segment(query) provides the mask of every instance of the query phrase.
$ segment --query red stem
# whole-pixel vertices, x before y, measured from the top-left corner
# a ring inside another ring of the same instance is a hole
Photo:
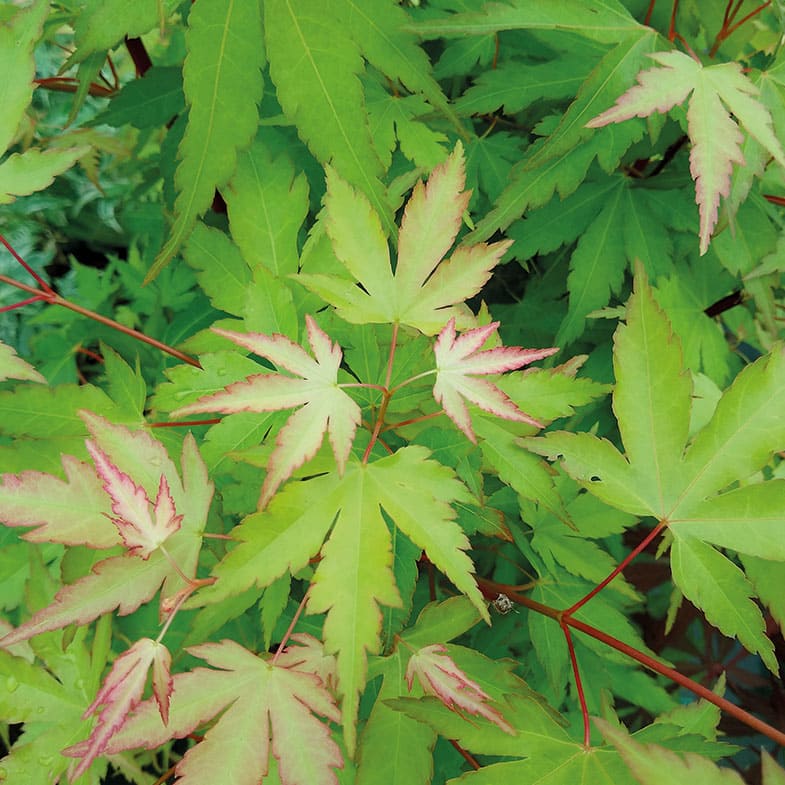
[[[628,555],[601,583],[596,586],[580,600],[563,613],[567,616],[571,616],[613,580],[616,576],[620,574],[633,559],[646,548],[653,539],[666,527],[666,521],[660,521],[657,526],[653,529],[635,549],[631,551]]]
[[[387,366],[385,380],[385,385],[383,389],[383,397],[369,442],[362,459],[363,464],[367,463],[370,453],[378,439],[383,425],[386,411],[393,392],[389,389],[392,373],[393,364],[396,348],[398,329],[398,324],[394,322],[392,332],[390,349]]]
[[[69,77],[46,77],[34,79],[33,82],[43,88],[61,92],[75,93],[78,90],[79,84],[77,79]],[[89,86],[88,92],[91,96],[106,97],[111,97],[117,90],[110,88],[91,82]]]
[[[646,15],[645,16],[643,24],[647,26],[650,24],[651,19],[654,9],[657,0],[650,0]]]
[[[0,232],[0,243],[11,253],[14,258],[33,278],[39,285],[41,289],[48,294],[54,294],[52,289],[22,258],[8,242],[4,236]],[[26,288],[26,290],[35,293],[37,290],[21,286],[18,288]]]
[[[566,618],[563,616],[560,622],[560,625],[566,641],[574,677],[583,721],[584,733],[584,747],[588,749],[590,745],[591,728],[588,709],[586,701],[576,655],[574,649],[572,638]]]
[[[456,750],[469,764],[474,770],[479,770],[481,767],[478,761],[455,740],[449,740],[450,743]]]
[[[724,698],[717,695],[707,688],[646,654],[590,625],[571,617],[565,617],[561,611],[533,600],[517,592],[511,587],[481,578],[477,578],[478,584],[484,596],[493,600],[500,592],[523,606],[556,620],[560,625],[565,624],[598,640],[628,656],[653,671],[662,675],[716,706],[723,711],[779,744],[785,747],[785,733],[777,729]]]
[[[46,299],[46,296],[42,294],[43,295],[37,295],[4,307],[0,308],[0,313],[7,312],[34,302],[39,301]]]
[[[218,424],[222,420],[219,418],[213,418],[211,419],[184,421],[158,422],[148,423],[148,427],[153,428],[178,427],[185,427]]]
[[[734,19],[740,10],[744,0],[738,0],[736,5],[731,11],[732,0],[728,1],[722,27],[718,32],[709,54],[710,59],[715,56],[719,48],[726,39],[741,26],[755,16],[760,13],[771,4],[771,0],[767,0],[738,21],[734,23]]]
[[[278,646],[271,662],[273,666],[282,652],[283,652],[287,642],[290,637],[299,618],[303,610],[308,597],[308,592],[306,591],[291,622]]]
[[[671,43],[674,41],[676,36],[675,27],[675,20],[679,4],[679,0],[673,0],[673,4],[669,26],[668,39]]]
[[[194,358],[166,344],[118,322],[74,303],[55,293],[47,284],[45,292],[15,280],[4,275],[0,275],[0,281],[36,295],[29,301],[42,300],[51,305],[59,305],[92,319],[109,327],[154,347],[194,367],[201,368],[200,363]]]

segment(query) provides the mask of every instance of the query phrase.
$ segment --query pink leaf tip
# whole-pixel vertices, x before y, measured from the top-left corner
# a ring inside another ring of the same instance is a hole
[[[499,327],[499,322],[470,329],[460,336],[456,334],[455,319],[451,318],[439,334],[434,346],[437,368],[436,381],[433,390],[435,400],[442,405],[445,413],[472,442],[477,442],[465,401],[469,401],[482,409],[499,417],[520,422],[525,422],[538,428],[545,427],[542,423],[520,410],[516,404],[494,384],[477,376],[501,373],[519,368],[558,352],[557,348],[540,349],[536,350],[501,346],[485,350],[480,349]]]

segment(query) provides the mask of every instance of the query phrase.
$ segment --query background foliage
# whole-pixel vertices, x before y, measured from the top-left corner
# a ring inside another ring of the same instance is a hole
[[[196,0],[34,0],[0,5],[0,232],[0,513],[0,713],[5,751],[0,778],[11,783],[318,783],[687,782],[782,782],[783,691],[779,675],[785,617],[784,358],[781,342],[785,109],[784,5],[752,0],[503,0]]]

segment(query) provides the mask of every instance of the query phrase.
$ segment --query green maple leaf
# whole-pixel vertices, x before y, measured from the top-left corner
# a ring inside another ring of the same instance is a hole
[[[638,76],[638,83],[618,98],[615,105],[589,121],[586,126],[596,128],[635,117],[646,117],[656,112],[666,112],[690,97],[687,113],[688,132],[692,145],[690,156],[690,169],[696,185],[696,196],[700,217],[700,253],[705,253],[717,222],[720,198],[730,195],[733,164],[744,166],[745,162],[741,148],[744,138],[737,124],[737,120],[767,151],[781,166],[785,166],[785,154],[773,130],[771,116],[767,107],[757,100],[759,90],[743,73],[739,63],[727,63],[704,67],[690,56],[677,51],[655,53],[648,55],[664,67],[642,71]]]
[[[667,770],[667,780],[674,785],[691,785],[696,782],[706,785],[743,785],[743,780],[738,773],[728,768],[721,768],[705,757],[688,751],[683,757],[664,747],[654,744],[643,744],[635,740],[621,726],[615,726],[604,720],[594,719],[595,723],[606,739],[617,749],[636,781],[642,785],[656,785],[662,781],[663,772]]]
[[[423,609],[414,625],[401,633],[401,640],[389,656],[373,658],[369,665],[369,679],[382,674],[383,680],[368,720],[360,737],[357,785],[373,785],[381,781],[390,785],[425,785],[432,781],[433,773],[432,749],[436,741],[436,733],[405,714],[390,707],[387,702],[409,694],[405,681],[405,672],[413,649],[447,641],[465,632],[480,620],[476,607],[465,597],[455,597],[440,603],[431,603]]]
[[[693,381],[684,368],[680,344],[654,299],[643,272],[639,268],[634,293],[628,304],[626,324],[619,327],[615,339],[614,365],[617,381],[612,401],[625,451],[624,455],[608,441],[589,434],[550,433],[541,439],[526,439],[527,447],[543,455],[562,456],[565,470],[591,492],[610,505],[637,515],[650,515],[666,523],[672,540],[671,555],[674,581],[688,599],[705,612],[707,619],[725,634],[739,639],[750,651],[758,652],[772,672],[778,671],[772,643],[765,634],[762,614],[751,598],[755,591],[739,567],[716,548],[730,548],[740,553],[776,561],[785,561],[785,549],[781,535],[785,481],[780,479],[744,484],[785,441],[785,421],[780,414],[785,403],[785,350],[777,345],[770,355],[745,368],[721,398],[709,423],[688,441]]]
[[[375,148],[365,117],[364,93],[359,77],[365,69],[359,42],[354,39],[341,10],[351,17],[349,3],[334,4],[326,14],[322,0],[271,0],[264,3],[264,29],[271,74],[283,112],[296,124],[298,132],[316,158],[323,163],[330,161],[337,171],[370,199],[389,233],[393,228],[392,214],[381,178],[384,169]]]
[[[178,5],[177,0],[140,0],[134,3],[128,3],[123,0],[89,0],[76,16],[75,35],[77,49],[72,62],[80,62],[93,53],[100,52],[103,61],[105,50],[115,47],[126,37],[139,37],[157,26],[163,28],[167,17]]]
[[[501,703],[506,721],[517,731],[513,736],[483,717],[471,717],[471,723],[432,697],[387,699],[387,705],[430,727],[446,738],[455,740],[465,749],[477,754],[507,757],[505,762],[489,764],[476,771],[465,774],[454,782],[476,785],[493,785],[516,782],[591,783],[595,785],[631,785],[634,781],[628,774],[618,753],[613,749],[593,747],[587,749],[581,742],[574,740],[563,724],[563,720],[519,679],[509,673],[509,663],[491,661],[472,651],[472,676]],[[452,652],[461,647],[449,647]]]
[[[41,0],[24,9],[18,9],[15,15],[0,25],[0,70],[3,74],[2,96],[4,109],[0,123],[0,156],[4,153],[13,141],[28,105],[31,100],[34,87],[35,65],[33,50],[40,35],[49,10],[48,3]]]
[[[46,380],[35,368],[18,356],[14,348],[0,341],[0,381],[11,379],[30,381],[46,384]]]
[[[436,334],[452,316],[460,327],[471,326],[473,317],[463,302],[478,293],[510,244],[506,241],[491,244],[459,245],[448,260],[443,260],[457,236],[470,194],[463,191],[465,181],[463,151],[460,142],[446,162],[435,169],[425,185],[417,184],[407,205],[398,236],[398,256],[394,274],[391,266],[389,248],[378,216],[365,197],[328,169],[325,202],[327,213],[327,231],[337,257],[351,275],[352,280],[317,274],[299,274],[296,279],[335,307],[341,317],[352,323],[395,323],[411,325],[427,334]]]
[[[189,109],[187,126],[178,151],[179,162],[175,176],[177,191],[174,222],[169,235],[146,277],[146,282],[154,279],[178,251],[193,228],[197,219],[211,204],[216,188],[224,186],[233,173],[237,159],[237,150],[249,144],[257,128],[258,112],[257,105],[262,93],[261,68],[264,56],[259,5],[255,0],[215,0],[189,12],[186,42],[188,53],[183,69],[183,88]]]
[[[255,586],[266,587],[286,572],[298,572],[321,548],[322,558],[315,573],[307,607],[311,613],[327,613],[324,629],[326,651],[338,654],[338,688],[343,697],[342,713],[348,749],[354,750],[358,695],[365,686],[368,654],[378,652],[381,642],[382,615],[380,605],[399,606],[401,601],[392,570],[391,535],[386,521],[388,517],[472,602],[484,619],[489,618],[485,603],[473,579],[473,565],[466,552],[470,544],[455,520],[454,501],[471,502],[472,496],[449,468],[431,459],[425,447],[410,446],[367,466],[351,459],[342,478],[334,472],[305,482],[291,483],[273,498],[267,510],[248,516],[232,533],[241,543],[213,570],[218,582],[201,593],[199,602],[215,602]]]
[[[5,650],[0,650],[0,676],[5,686],[0,695],[0,713],[6,723],[24,723],[23,732],[10,747],[1,764],[5,781],[44,785],[62,780],[71,761],[60,754],[63,749],[76,742],[88,732],[91,720],[85,719],[84,713],[90,701],[89,692],[100,677],[109,647],[111,630],[108,622],[98,625],[91,652],[85,643],[89,628],[83,627],[77,630],[73,639],[66,644],[63,636],[58,636],[50,645],[36,646],[39,662],[33,662],[33,652],[28,649],[27,656],[16,656]],[[86,776],[69,780],[80,785],[97,784],[106,769],[106,764],[97,763]]]
[[[617,129],[599,138],[592,136],[585,126],[598,110],[616,96],[639,69],[644,57],[654,47],[655,37],[649,28],[638,28],[628,39],[621,42],[602,57],[582,84],[574,100],[563,114],[544,120],[539,131],[545,138],[528,149],[521,160],[508,174],[508,185],[496,201],[494,209],[478,222],[470,238],[485,239],[499,229],[503,230],[530,208],[545,205],[557,190],[562,199],[575,191],[584,181],[591,163],[596,158],[604,171],[611,173],[617,168],[622,156],[631,145],[643,136],[644,128],[633,123]]]
[[[495,2],[487,3],[481,11],[450,14],[410,26],[424,38],[479,35],[507,30],[550,30],[569,31],[590,39],[606,43],[614,43],[639,30],[642,26],[618,0],[596,0],[589,6],[581,0],[562,0],[558,3],[544,4],[534,4],[524,0],[515,0],[507,3]]]

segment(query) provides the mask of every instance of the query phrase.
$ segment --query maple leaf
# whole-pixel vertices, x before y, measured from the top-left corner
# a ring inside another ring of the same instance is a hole
[[[494,384],[486,380],[473,378],[478,375],[496,374],[515,369],[553,354],[559,349],[526,350],[519,347],[498,347],[481,351],[480,348],[498,328],[499,322],[471,329],[456,338],[455,317],[448,321],[440,333],[434,345],[437,368],[436,381],[432,391],[436,401],[442,405],[446,414],[471,441],[477,443],[464,399],[501,418],[530,424],[538,428],[544,428],[543,424],[520,410],[514,402]]]
[[[218,581],[200,594],[200,601],[218,602],[254,586],[268,586],[286,572],[297,573],[317,552],[322,554],[308,595],[308,612],[328,614],[324,626],[325,652],[337,655],[337,687],[341,696],[344,733],[350,754],[354,752],[359,697],[366,684],[367,656],[380,650],[382,617],[379,606],[396,607],[402,603],[392,568],[390,519],[471,602],[486,622],[489,612],[473,578],[474,567],[467,553],[469,541],[455,520],[454,502],[470,503],[473,498],[451,469],[431,458],[431,453],[420,445],[410,445],[385,458],[366,464],[351,460],[343,477],[331,472],[306,482],[290,483],[273,499],[267,510],[247,516],[232,534],[240,542],[213,571]]]
[[[449,259],[444,260],[458,233],[471,193],[463,191],[465,180],[463,148],[459,142],[446,161],[434,169],[426,184],[419,182],[415,187],[405,209],[398,237],[398,256],[394,275],[391,266],[389,248],[379,218],[364,195],[339,178],[332,169],[327,168],[327,191],[324,201],[327,212],[326,228],[336,256],[354,279],[350,280],[318,274],[298,274],[295,279],[336,307],[339,316],[352,323],[397,323],[410,325],[429,335],[436,334],[451,316],[463,327],[471,326],[475,321],[464,301],[478,293],[512,241],[457,247]]]
[[[76,542],[95,548],[106,548],[117,543],[118,527],[132,545],[125,554],[100,560],[85,577],[63,587],[50,603],[13,631],[0,638],[0,646],[7,647],[42,633],[74,623],[85,624],[117,608],[121,616],[131,613],[161,590],[161,606],[165,611],[168,599],[184,589],[184,575],[194,575],[213,487],[192,435],[185,436],[181,458],[182,480],[163,446],[147,433],[113,425],[97,415],[81,411],[92,437],[90,443],[97,466],[91,479],[88,466],[65,456],[63,465],[70,469],[67,501],[71,506],[70,514],[61,503],[42,504],[29,498],[36,488],[56,492],[63,482],[42,473],[25,473],[19,477],[5,478],[0,497],[20,491],[21,501],[3,512],[3,523],[12,526],[40,525],[33,533],[38,540]],[[110,510],[136,519],[114,526],[99,512],[94,541],[82,518],[92,525],[97,521],[90,507],[83,513],[77,494],[80,487],[87,490],[83,504],[91,505],[99,491],[104,495],[96,503],[97,511]],[[143,518],[152,528],[136,531],[139,515],[149,515],[149,500],[155,488],[161,525]],[[152,544],[164,535],[167,540],[167,555]]]
[[[525,438],[525,447],[544,456],[562,456],[564,469],[588,491],[611,506],[638,516],[649,515],[667,524],[671,547],[671,565],[674,582],[688,600],[703,610],[707,620],[727,636],[736,638],[751,652],[758,653],[772,672],[777,673],[778,665],[760,608],[752,599],[755,589],[736,563],[716,548],[730,548],[742,554],[785,563],[785,545],[781,536],[782,502],[785,480],[775,478],[764,482],[744,482],[761,470],[785,441],[785,421],[780,414],[785,401],[785,350],[780,346],[741,371],[717,404],[711,420],[690,440],[690,416],[693,392],[691,377],[685,372],[681,347],[653,294],[640,264],[636,273],[635,290],[627,305],[626,323],[615,334],[613,407],[624,447],[624,454],[608,441],[587,433],[552,432],[540,438]]]
[[[334,688],[337,680],[336,659],[334,655],[326,654],[322,642],[307,633],[295,633],[290,636],[290,641],[298,645],[290,645],[280,654],[276,656],[276,661],[279,666],[314,674],[327,688]]]
[[[93,467],[69,455],[61,455],[61,461],[66,481],[44,472],[26,471],[17,475],[5,474],[0,479],[0,521],[8,527],[36,527],[22,535],[24,539],[34,542],[54,542],[71,545],[86,545],[98,549],[114,547],[120,540],[117,529],[110,521],[110,502]],[[75,510],[81,511],[77,516]]]
[[[163,724],[156,700],[149,699],[141,704],[106,747],[107,754],[140,747],[152,749],[173,738],[183,738],[213,718],[219,717],[199,743],[190,749],[176,767],[179,785],[200,785],[207,782],[226,782],[235,785],[257,785],[269,774],[270,752],[278,762],[278,772],[283,785],[338,785],[334,769],[344,766],[340,750],[331,736],[329,727],[316,714],[338,723],[340,714],[331,696],[317,676],[297,669],[287,668],[258,657],[232,640],[193,646],[186,650],[219,670],[200,668],[174,676],[168,724]]]
[[[648,54],[664,67],[639,72],[637,83],[618,98],[615,105],[588,122],[587,127],[596,128],[635,117],[646,117],[655,112],[665,113],[691,95],[687,114],[688,132],[692,145],[690,156],[690,170],[696,184],[696,201],[699,207],[700,223],[700,253],[705,253],[717,222],[720,197],[728,197],[730,190],[733,164],[744,165],[745,161],[741,148],[744,138],[731,112],[750,135],[758,141],[781,166],[785,167],[785,154],[773,130],[769,109],[757,100],[758,89],[743,73],[739,63],[727,63],[705,67],[688,55],[675,51]]]
[[[508,733],[515,734],[514,729],[507,723],[499,712],[487,705],[490,696],[475,682],[468,678],[447,653],[446,647],[441,644],[432,644],[419,649],[409,660],[406,671],[406,680],[410,692],[416,675],[425,693],[439,698],[445,706],[453,710],[463,710],[473,715],[483,716]]]
[[[46,379],[32,366],[18,356],[14,348],[0,341],[0,381],[11,379],[30,381],[46,384]]]
[[[130,554],[139,556],[145,560],[172,534],[179,529],[183,515],[177,515],[166,477],[161,473],[156,499],[153,508],[154,520],[150,513],[151,502],[144,489],[114,465],[106,454],[94,442],[87,440],[86,445],[95,465],[98,474],[104,482],[103,487],[112,500],[112,510],[117,517],[112,518]]]
[[[97,724],[88,740],[65,749],[63,755],[82,758],[70,779],[76,779],[87,770],[95,758],[102,754],[112,736],[124,725],[132,711],[140,704],[149,668],[153,667],[153,692],[159,713],[165,725],[168,721],[170,699],[172,690],[171,655],[165,646],[148,638],[142,638],[116,659],[94,701],[83,714],[83,720],[95,713],[99,706],[103,705]]]
[[[361,408],[338,386],[337,377],[342,357],[341,349],[318,326],[312,317],[306,316],[307,331],[314,358],[310,357],[300,346],[281,334],[270,336],[257,333],[245,334],[214,328],[212,330],[301,378],[295,378],[278,373],[266,373],[249,376],[243,381],[232,384],[225,389],[172,412],[174,417],[203,412],[265,412],[301,406],[278,432],[275,448],[269,458],[267,475],[262,488],[259,505],[265,507],[281,484],[297,469],[316,454],[327,431],[340,475],[344,471],[356,430],[361,420]]]

